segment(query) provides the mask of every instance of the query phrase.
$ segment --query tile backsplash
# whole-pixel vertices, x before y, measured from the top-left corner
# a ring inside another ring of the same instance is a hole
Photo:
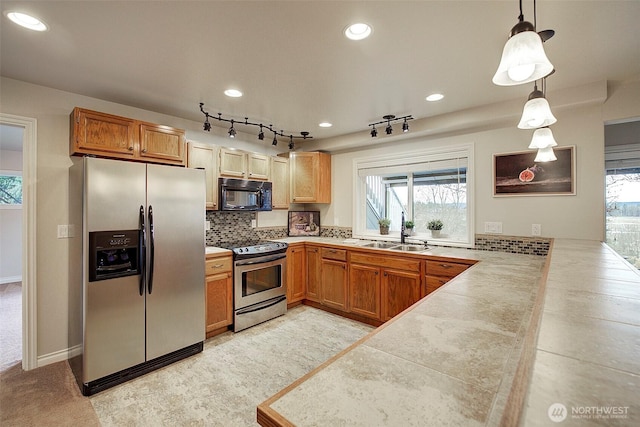
[[[251,228],[251,221],[256,218],[255,212],[233,212],[207,211],[206,218],[210,223],[210,230],[206,232],[206,244],[210,246],[217,246],[222,242],[237,242],[253,240],[264,240],[285,238],[288,234],[286,226],[279,227]],[[549,250],[551,239],[547,238],[537,238],[517,236],[510,236],[483,234],[477,234],[475,238],[475,250],[492,251],[515,253],[546,256]],[[321,226],[321,237],[347,239],[352,237],[352,231],[350,227]]]

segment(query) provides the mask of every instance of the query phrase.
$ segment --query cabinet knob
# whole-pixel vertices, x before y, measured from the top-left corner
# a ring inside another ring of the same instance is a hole
[[[453,266],[446,264],[440,264],[440,268],[441,267],[445,269],[453,268],[451,267]]]
[[[134,147],[133,149],[133,146],[129,146],[128,149],[129,151],[133,151]]]
[[[147,151],[146,147],[145,149],[142,150],[142,153],[146,153]]]

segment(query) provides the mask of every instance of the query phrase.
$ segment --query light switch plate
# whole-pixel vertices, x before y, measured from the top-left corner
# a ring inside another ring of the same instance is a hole
[[[484,225],[484,229],[485,233],[496,234],[502,234],[502,222],[485,222]]]
[[[68,225],[58,225],[57,228],[57,238],[59,239],[64,238],[68,238]]]

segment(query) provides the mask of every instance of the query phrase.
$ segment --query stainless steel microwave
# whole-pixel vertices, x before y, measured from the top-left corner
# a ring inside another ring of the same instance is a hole
[[[247,180],[224,178],[219,178],[219,202],[220,210],[225,211],[272,211],[272,183],[268,182]]]

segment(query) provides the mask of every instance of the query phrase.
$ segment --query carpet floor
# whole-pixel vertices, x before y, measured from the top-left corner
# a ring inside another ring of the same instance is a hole
[[[0,284],[0,372],[14,365],[22,359],[22,289],[21,282],[15,282],[11,283]]]
[[[255,426],[257,405],[370,332],[372,327],[306,306],[298,306],[288,311],[286,315],[238,333],[227,332],[206,341],[204,352],[97,394],[88,398],[81,396],[67,363],[62,362],[27,372],[21,371],[19,364],[0,374],[0,425],[16,426],[20,425],[147,426]],[[41,379],[31,379],[31,374]],[[49,404],[54,399],[57,405]]]

